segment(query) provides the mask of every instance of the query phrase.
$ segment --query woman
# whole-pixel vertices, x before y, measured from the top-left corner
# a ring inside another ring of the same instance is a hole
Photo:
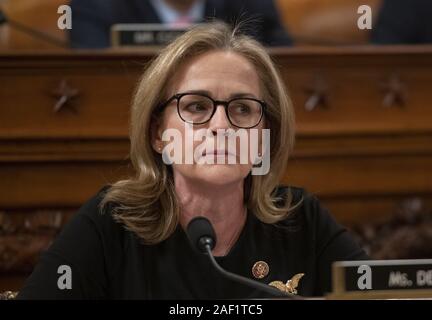
[[[20,293],[19,298],[122,298],[126,299],[189,298],[243,298],[264,297],[263,293],[225,279],[214,270],[206,256],[195,251],[184,232],[191,219],[197,216],[207,216],[214,228],[218,240],[213,252],[221,266],[230,271],[266,284],[303,277],[292,291],[306,296],[321,295],[330,290],[330,266],[335,260],[367,259],[365,254],[319,204],[315,198],[299,188],[277,187],[285,172],[288,158],[294,142],[294,116],[292,106],[281,78],[263,47],[254,40],[220,22],[197,27],[180,37],[165,49],[146,70],[136,92],[132,108],[130,137],[131,141],[131,158],[137,176],[103,189],[80,210],[44,255]],[[251,157],[245,162],[214,161],[241,158],[242,147],[228,148],[215,143],[221,136],[226,138],[241,131],[247,133],[247,142],[258,142],[257,157]],[[269,173],[252,175],[257,158],[260,163],[270,158]],[[172,136],[167,140],[168,130],[179,132],[181,140],[172,149]],[[186,142],[189,135],[205,129],[201,141]],[[167,164],[177,150],[183,151],[174,163]],[[186,162],[187,152],[195,154],[192,163]],[[266,142],[264,138],[269,129],[271,138]],[[196,151],[204,143],[206,148]]]

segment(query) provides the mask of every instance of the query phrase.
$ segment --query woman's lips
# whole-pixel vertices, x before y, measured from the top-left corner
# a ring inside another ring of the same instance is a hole
[[[237,155],[230,152],[228,150],[218,149],[219,150],[215,150],[207,152],[207,150],[204,150],[203,152],[203,156],[232,156],[236,157]]]

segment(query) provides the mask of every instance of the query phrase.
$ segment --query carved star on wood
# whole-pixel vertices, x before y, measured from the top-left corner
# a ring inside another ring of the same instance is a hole
[[[398,106],[402,107],[406,105],[406,97],[405,86],[398,75],[392,75],[386,82],[381,85],[382,89],[384,92],[384,97],[382,103],[383,106],[388,108],[389,107]]]
[[[56,113],[66,108],[75,113],[77,113],[76,107],[73,102],[79,95],[79,90],[76,89],[70,86],[67,81],[63,79],[59,84],[57,88],[51,92],[51,96],[57,99],[52,112]]]
[[[322,107],[328,107],[328,97],[327,99],[328,86],[325,80],[320,76],[316,76],[313,81],[311,85],[304,90],[308,96],[306,101],[304,107],[306,111],[312,111],[316,109],[321,106]]]

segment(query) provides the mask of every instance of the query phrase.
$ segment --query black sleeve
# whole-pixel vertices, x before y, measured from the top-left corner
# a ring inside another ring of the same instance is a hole
[[[65,227],[47,251],[41,255],[40,260],[18,295],[17,299],[97,299],[106,298],[107,274],[105,253],[107,249],[107,242],[101,231],[101,227],[96,224],[92,216],[101,216],[101,221],[106,218],[98,210],[99,197],[94,197],[82,207],[79,211]],[[67,287],[68,283],[66,279],[67,274],[71,274],[71,287]],[[70,271],[62,270],[60,266],[66,266]]]
[[[317,199],[311,200],[312,211],[315,216],[315,237],[317,280],[317,290],[316,295],[321,296],[332,291],[332,263],[338,261],[363,260],[369,260],[368,255],[360,247],[351,235],[346,229],[336,222],[327,209],[320,204]]]
[[[112,1],[108,0],[71,0],[70,4],[72,11],[72,28],[69,32],[69,39],[71,47],[76,48],[105,48],[110,46],[110,28],[112,24],[113,12],[112,14],[113,6]]]

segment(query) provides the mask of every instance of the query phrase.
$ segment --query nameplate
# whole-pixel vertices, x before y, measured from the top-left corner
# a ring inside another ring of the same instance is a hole
[[[162,24],[116,24],[111,27],[111,42],[113,47],[121,47],[128,46],[126,47],[151,46],[165,46],[171,42],[180,35],[190,29],[190,27],[175,27],[175,28]]]
[[[332,267],[333,285],[333,294],[339,294],[346,292],[364,292],[369,291],[388,292],[415,291],[427,293],[432,297],[432,259],[422,259],[420,260],[382,260],[360,261],[349,261],[335,262]]]

